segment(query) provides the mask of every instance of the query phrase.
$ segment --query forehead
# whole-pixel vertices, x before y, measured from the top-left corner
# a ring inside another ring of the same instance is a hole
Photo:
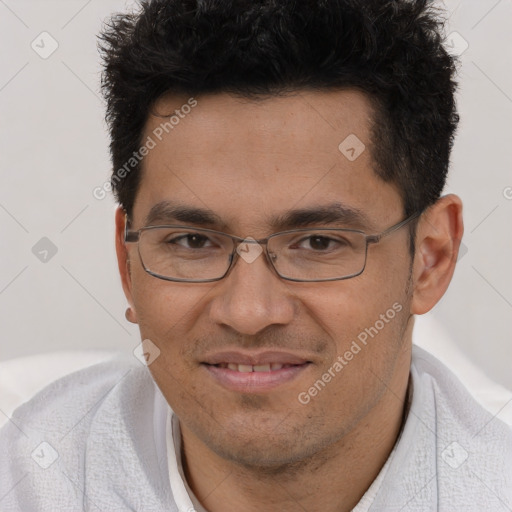
[[[185,96],[167,95],[157,102],[148,118],[142,141],[152,140],[152,148],[143,159],[142,178],[135,205],[135,215],[145,216],[154,205],[164,200],[178,201],[183,204],[209,209],[221,216],[227,225],[244,222],[256,226],[269,214],[279,215],[293,207],[309,207],[320,203],[338,203],[364,212],[369,206],[377,210],[392,206],[400,200],[394,187],[384,182],[375,174],[371,150],[371,134],[373,111],[370,100],[362,93],[352,90],[323,92],[301,91],[283,97],[277,96],[256,100],[242,99],[225,93],[191,98]]]

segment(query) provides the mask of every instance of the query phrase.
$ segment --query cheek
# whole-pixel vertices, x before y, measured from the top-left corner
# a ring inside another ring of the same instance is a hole
[[[379,387],[379,379],[384,381],[388,380],[403,346],[405,331],[409,319],[410,301],[410,294],[407,290],[408,276],[408,261],[390,262],[385,273],[381,270],[383,266],[373,265],[358,277],[336,283],[332,286],[323,286],[322,293],[308,296],[304,294],[304,304],[308,305],[308,314],[317,325],[321,326],[335,345],[336,355],[334,359],[327,362],[322,371],[343,375],[345,389],[339,392],[346,393],[349,388],[357,395],[361,395],[362,390],[368,387]],[[331,391],[336,394],[336,384]]]
[[[142,274],[134,275],[134,300],[140,332],[141,340],[149,340],[156,345],[159,351],[159,356],[157,361],[150,365],[150,369],[159,385],[162,381],[174,385],[176,381],[183,382],[189,379],[190,371],[194,368],[191,358],[187,356],[191,341],[200,323],[201,309],[198,305],[208,296],[211,286],[169,282],[155,278],[149,275],[142,270]]]
[[[193,327],[196,322],[196,309],[200,299],[209,292],[204,287],[168,282],[152,277],[143,271],[143,275],[134,276],[134,300],[140,332],[141,340],[150,340],[158,349],[158,357],[149,365],[149,369],[155,381],[166,397],[174,404],[188,401],[191,395],[196,395],[192,361],[185,355],[192,338]]]
[[[364,273],[357,277],[348,280],[323,284],[320,294],[316,289],[300,291],[302,303],[307,309],[307,313],[312,317],[314,322],[323,327],[332,339],[343,342],[354,337],[359,333],[379,320],[382,314],[393,319],[398,318],[396,309],[405,309],[405,304],[408,300],[407,288],[408,278],[408,272],[403,269],[391,269],[385,272],[372,272],[372,269],[366,269]],[[393,308],[396,303],[401,306]],[[387,316],[386,312],[391,309]]]
[[[194,313],[194,309],[197,304],[208,292],[208,288],[198,284],[180,283],[167,281],[153,277],[145,272],[141,267],[133,270],[132,275],[134,301],[139,325],[143,336],[151,334],[158,336],[173,336],[173,330],[179,331]]]
[[[315,303],[315,310],[311,312],[316,323],[323,326],[332,338],[335,344],[336,355],[317,371],[317,375],[303,391],[302,399],[311,400],[309,407],[311,411],[329,418],[334,424],[343,424],[348,430],[376,405],[387,389],[393,386],[392,382],[403,358],[401,356],[407,346],[405,333],[408,322],[409,300],[399,286],[395,291],[372,296],[346,292],[331,295],[323,294],[322,300]],[[324,386],[315,384],[320,381],[329,382]]]

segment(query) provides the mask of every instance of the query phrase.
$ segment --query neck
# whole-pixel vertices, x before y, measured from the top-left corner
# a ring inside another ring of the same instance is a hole
[[[182,424],[183,454],[183,465],[187,482],[197,498],[209,512],[259,512],[263,509],[269,511],[284,512],[300,510],[331,512],[349,511],[355,507],[377,476],[390,454],[400,434],[406,411],[411,349],[408,343],[408,349],[403,351],[400,357],[402,361],[380,400],[354,428],[341,439],[301,462],[279,467],[246,467],[225,459],[213,452]]]

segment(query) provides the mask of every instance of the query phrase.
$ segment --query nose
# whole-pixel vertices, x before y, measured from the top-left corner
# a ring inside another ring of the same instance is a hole
[[[271,325],[285,325],[292,321],[296,308],[296,297],[289,285],[277,276],[267,261],[264,252],[252,261],[243,257],[238,257],[229,274],[223,280],[218,282],[217,292],[212,301],[210,311],[211,318],[215,323],[230,327],[241,334],[254,335]]]

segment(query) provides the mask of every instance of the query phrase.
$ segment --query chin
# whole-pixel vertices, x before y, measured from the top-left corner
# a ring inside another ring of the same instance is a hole
[[[286,439],[276,439],[270,440],[262,437],[255,439],[253,438],[244,443],[242,439],[235,443],[226,439],[216,447],[210,446],[220,456],[224,459],[250,470],[264,470],[269,473],[280,472],[286,467],[300,463],[308,455],[305,453],[305,447],[301,446],[299,450],[295,441],[291,442],[290,438]]]
[[[306,418],[298,424],[293,422],[294,415],[285,413],[278,416],[262,417],[261,410],[256,417],[248,415],[241,415],[236,418],[231,417],[228,424],[221,424],[221,429],[207,430],[198,425],[200,429],[196,434],[210,450],[216,453],[219,457],[252,471],[256,470],[271,474],[278,473],[301,467],[310,463],[312,456],[316,456],[337,440],[330,432],[324,432],[325,427]]]

